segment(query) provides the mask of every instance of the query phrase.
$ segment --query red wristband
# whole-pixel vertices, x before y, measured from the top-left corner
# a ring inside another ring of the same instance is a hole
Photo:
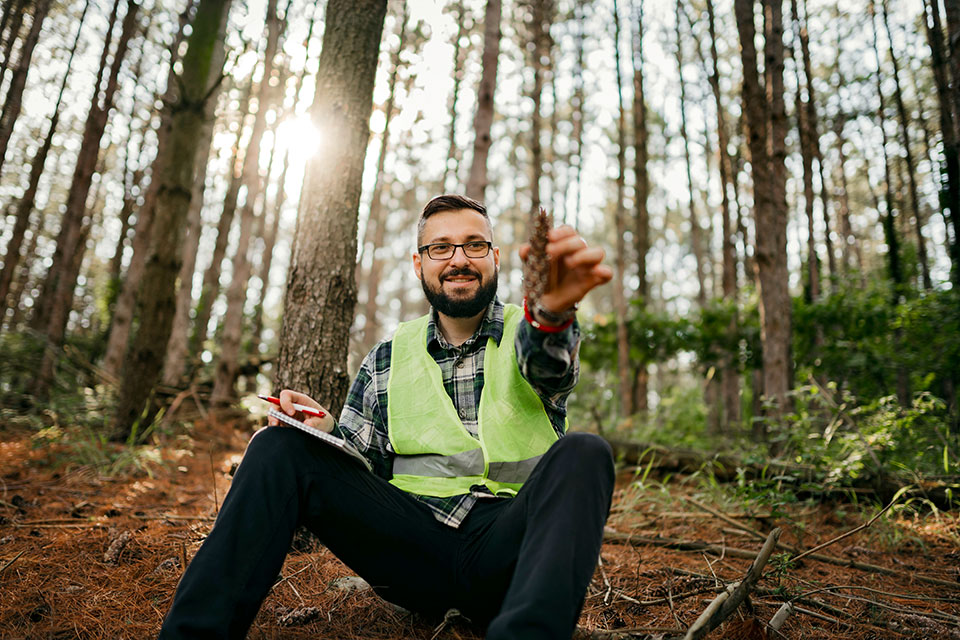
[[[560,325],[546,325],[535,320],[529,310],[526,297],[523,299],[523,309],[526,320],[535,328],[546,333],[559,333],[566,329],[573,324],[575,318],[571,318],[567,321]]]

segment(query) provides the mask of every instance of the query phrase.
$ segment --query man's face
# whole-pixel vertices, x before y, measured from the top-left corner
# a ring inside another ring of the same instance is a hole
[[[450,259],[436,260],[429,257],[426,252],[414,254],[413,258],[416,275],[421,281],[424,292],[431,305],[439,312],[451,317],[473,317],[485,310],[496,294],[499,265],[499,249],[494,246],[484,258],[468,258],[461,247],[456,249]],[[439,212],[426,219],[420,245],[439,243],[461,244],[473,241],[492,241],[492,234],[487,219],[476,211],[466,209]]]

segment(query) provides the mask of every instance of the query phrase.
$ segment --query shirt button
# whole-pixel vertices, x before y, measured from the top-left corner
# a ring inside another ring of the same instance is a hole
[[[460,409],[458,413],[461,419],[465,419],[466,417],[466,413],[464,409]]]
[[[456,363],[456,367],[459,368],[463,368],[464,366],[464,361],[461,360]]]

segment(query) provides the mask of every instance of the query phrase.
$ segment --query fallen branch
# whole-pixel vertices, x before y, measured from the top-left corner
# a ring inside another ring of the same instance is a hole
[[[781,533],[781,529],[775,528],[768,536],[762,547],[741,582],[729,584],[727,589],[712,602],[698,619],[687,631],[684,640],[700,640],[732,615],[747,597],[761,577],[763,568],[776,548],[777,542]]]
[[[893,506],[906,491],[909,488],[902,488],[885,507],[867,522],[836,537],[826,542],[812,548],[790,559],[795,562],[841,540],[870,526]]]
[[[578,627],[574,636],[575,640],[633,640],[649,638],[654,634],[658,634],[654,637],[663,637],[663,634],[678,634],[683,633],[682,629],[667,627],[648,626],[650,627],[635,627],[616,629],[600,629],[590,630],[582,627]]]
[[[1,573],[10,566],[26,552],[23,550],[18,553],[1,567],[0,568],[0,573]]]

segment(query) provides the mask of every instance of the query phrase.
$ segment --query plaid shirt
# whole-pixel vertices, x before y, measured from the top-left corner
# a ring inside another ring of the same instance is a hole
[[[388,480],[392,478],[392,466],[395,453],[389,441],[387,425],[387,384],[390,371],[392,341],[388,339],[377,344],[365,358],[348,394],[339,422],[334,432],[352,442],[372,464],[374,473]],[[559,437],[564,434],[567,397],[576,384],[579,374],[578,348],[581,330],[576,322],[563,332],[547,333],[536,329],[523,320],[516,331],[515,349],[521,373],[541,398],[550,420]],[[451,346],[437,329],[436,312],[432,311],[427,330],[427,350],[441,368],[443,384],[466,429],[476,437],[478,426],[478,409],[484,382],[483,357],[489,337],[500,343],[504,328],[504,305],[494,299],[475,334],[460,346]],[[478,498],[492,497],[492,494],[472,493],[444,498],[414,495],[430,507],[439,521],[456,528],[462,523]]]

